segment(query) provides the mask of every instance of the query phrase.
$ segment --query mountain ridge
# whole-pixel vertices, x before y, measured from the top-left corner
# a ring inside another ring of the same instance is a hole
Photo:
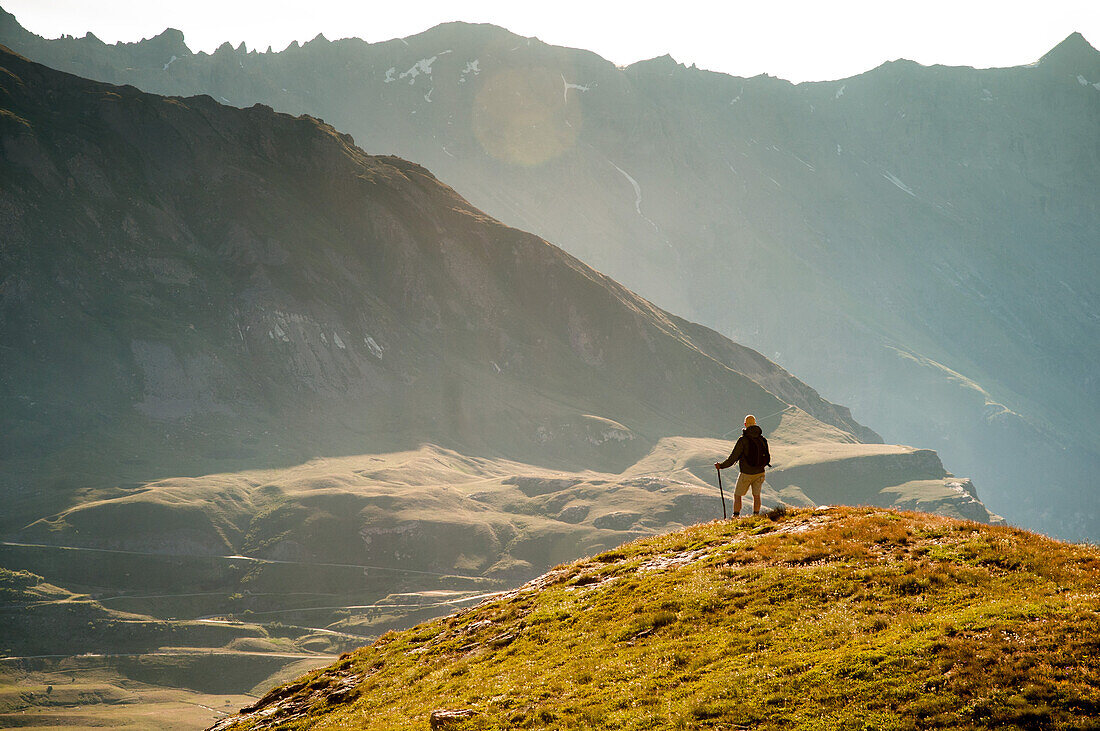
[[[367,155],[347,136],[311,116],[293,118],[259,105],[243,111],[221,106],[209,97],[162,98],[61,74],[7,54],[3,127],[9,219],[2,304],[8,449],[6,530],[62,535],[63,516],[105,497],[112,510],[132,509],[124,485],[252,467],[289,467],[319,456],[396,452],[429,442],[473,456],[516,459],[545,468],[618,472],[638,463],[667,437],[712,438],[729,434],[729,408],[755,412],[773,436],[792,444],[865,444],[869,459],[881,437],[756,352],[660,309],[545,241],[487,217],[417,163]],[[931,451],[935,465],[898,470],[866,461],[860,499],[894,502],[882,489],[910,483],[906,495],[930,489],[945,510],[972,498],[942,492],[948,473]],[[222,521],[223,508],[213,506],[185,520],[201,536],[206,514]],[[805,502],[806,476],[779,486]],[[818,467],[831,490],[846,489]],[[144,510],[162,510],[154,498]]]
[[[0,406],[3,566],[32,572],[75,593],[105,592],[142,616],[218,625],[257,615],[273,621],[232,641],[275,644],[285,620],[312,646],[376,634],[449,609],[495,586],[528,578],[549,563],[722,514],[712,472],[744,412],[758,413],[777,455],[768,504],[813,505],[847,500],[926,508],[993,521],[968,480],[950,475],[934,451],[886,444],[874,433],[762,355],[661,309],[546,241],[490,218],[419,164],[365,153],[350,137],[312,116],[292,117],[266,106],[226,107],[209,96],[166,97],[79,78],[7,53],[0,54],[0,271]],[[303,655],[297,650],[236,677],[235,693]],[[202,665],[190,657],[171,661],[160,682],[184,677]],[[220,681],[213,671],[202,673],[203,691]],[[241,660],[212,653],[209,667]]]
[[[851,79],[795,84],[767,77],[744,79],[662,63],[619,68],[588,52],[553,47],[491,29],[452,25],[385,43],[321,42],[279,54],[229,51],[163,67],[168,58],[150,60],[145,71],[121,68],[105,55],[81,62],[89,74],[169,93],[207,92],[227,103],[263,102],[284,111],[317,115],[354,134],[360,146],[418,160],[495,218],[553,241],[658,304],[753,347],[811,382],[892,440],[931,446],[988,489],[991,505],[1015,522],[1084,540],[1093,537],[1100,506],[1086,486],[1100,464],[1100,441],[1090,409],[1098,383],[1090,370],[1100,297],[1093,284],[1100,265],[1088,244],[1100,229],[1100,213],[1086,192],[1097,185],[1092,121],[1099,113],[1091,64],[1072,69],[1057,60],[1002,70],[892,63]],[[1039,498],[1023,475],[1035,461],[1050,465],[1050,499]],[[1071,36],[1068,46],[1096,56]],[[1082,505],[1074,514],[1054,506]]]
[[[187,46],[184,31],[169,26],[153,36],[133,41],[119,41],[109,44],[102,41],[89,31],[82,38],[66,34],[55,38],[46,38],[24,28],[18,21],[17,17],[0,6],[0,34],[11,34],[22,40],[61,41],[92,39],[103,46],[123,50],[156,47],[162,50],[182,51],[179,56],[212,56],[224,50],[239,54],[280,54],[292,48],[302,49],[310,45],[339,44],[349,42],[365,45],[381,45],[404,41],[415,36],[423,36],[455,30],[475,30],[526,41],[533,41],[558,48],[593,55],[606,63],[612,64],[594,52],[578,47],[547,44],[537,37],[521,36],[496,23],[455,20],[441,22],[415,34],[376,41],[368,41],[358,36],[339,37],[329,40],[321,31],[303,44],[294,39],[278,52],[270,46],[266,51],[248,47],[243,41],[236,47],[226,41],[211,53],[203,50],[194,51]],[[975,67],[968,65],[922,64],[913,60],[899,57],[850,76],[837,78],[793,82],[764,72],[751,77],[743,77],[729,72],[691,66],[691,69],[741,80],[752,78],[773,78],[794,85],[830,83],[849,80],[891,64],[911,64],[924,68],[995,70],[1014,66]],[[1082,59],[1097,60],[1100,53],[1079,31],[1072,31],[1038,59],[1034,63]],[[667,61],[688,71],[688,66],[676,61],[669,52],[651,58],[638,60],[618,67],[625,70],[636,66]]]
[[[376,157],[370,159],[391,167],[370,172],[367,177],[373,175],[394,174],[415,184],[419,188],[438,190],[446,196],[451,211],[469,219],[534,239],[529,235],[485,217],[437,179],[423,166],[393,157]],[[656,324],[668,334],[685,343],[691,342],[681,334],[684,328],[693,327],[694,337],[714,337],[704,329],[680,319],[661,313],[650,304],[630,293],[605,275],[589,270],[572,257],[563,254],[567,269],[581,273],[584,279],[608,288],[613,300],[626,304],[635,312],[657,315]],[[284,117],[287,124],[302,130],[315,130],[319,140],[330,138],[338,141],[339,155],[347,155],[351,159],[363,161],[368,159],[354,144],[351,136],[337,132],[322,122],[306,116],[295,119]],[[873,440],[878,439],[877,435],[850,421],[850,415],[834,405],[816,407],[812,405],[815,401],[824,404],[812,389],[798,391],[802,403],[824,415],[831,413],[835,423]],[[773,365],[762,368],[765,361],[757,354],[744,348],[726,346],[721,367],[727,368],[732,360],[754,363],[753,367],[770,378],[790,381],[790,375]],[[209,97],[195,97],[176,101],[167,100],[168,104],[192,106],[190,113],[201,116],[218,105]],[[242,118],[266,124],[268,119],[275,120],[269,107],[258,105],[245,111]],[[57,175],[48,163],[40,163],[37,172],[39,184],[55,189],[61,184],[50,178]],[[66,109],[55,109],[48,112],[56,123],[67,123],[70,112]],[[171,175],[176,175],[177,166],[159,161],[154,172],[167,172]],[[315,158],[310,161],[316,167],[328,164],[323,158]],[[18,118],[23,110],[15,103],[10,113]],[[597,351],[587,353],[587,357],[597,362],[601,356]],[[713,355],[696,352],[719,365]],[[117,93],[132,94],[123,86]],[[427,186],[418,184],[417,180],[423,180]],[[108,96],[117,92],[105,91]],[[379,286],[380,279],[373,282]],[[76,183],[69,182],[70,188]]]

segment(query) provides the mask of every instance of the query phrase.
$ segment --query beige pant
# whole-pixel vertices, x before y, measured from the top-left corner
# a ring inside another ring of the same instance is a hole
[[[765,473],[753,474],[740,473],[735,486],[735,496],[740,497],[745,495],[751,489],[754,497],[760,497],[762,486],[765,480]]]

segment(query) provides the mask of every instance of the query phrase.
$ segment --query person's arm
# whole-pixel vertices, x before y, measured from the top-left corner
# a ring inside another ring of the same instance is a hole
[[[723,462],[715,464],[717,469],[724,469],[731,466],[740,459],[744,451],[743,437],[740,437],[737,441],[729,457]]]

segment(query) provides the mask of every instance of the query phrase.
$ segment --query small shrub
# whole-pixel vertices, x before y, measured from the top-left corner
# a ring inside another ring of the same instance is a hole
[[[651,626],[655,629],[671,624],[676,621],[677,617],[676,613],[671,611],[663,610],[655,613],[651,619]]]
[[[736,711],[736,703],[729,701],[712,701],[696,704],[691,710],[691,716],[695,719],[701,721],[720,718],[728,716],[732,714]]]

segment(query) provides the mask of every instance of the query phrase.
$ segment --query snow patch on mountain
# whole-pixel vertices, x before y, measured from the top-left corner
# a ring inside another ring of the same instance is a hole
[[[887,171],[883,171],[883,176],[897,187],[908,194],[913,197],[917,197],[911,188],[910,188],[898,178],[889,172]]]
[[[480,75],[479,59],[475,59],[472,61],[468,61],[460,74],[459,82],[465,82],[467,76],[471,74],[475,76]]]
[[[635,205],[637,213],[658,231],[660,230],[658,226],[641,211],[642,192],[639,183],[627,172],[609,160],[608,162],[621,174],[625,177],[632,187],[635,194]]]
[[[391,67],[387,72],[385,83],[389,83],[396,80],[402,80],[408,78],[410,86],[415,84],[417,78],[424,75],[430,79],[432,75],[432,67],[441,55],[445,55],[453,51],[449,49],[427,58],[422,58],[412,65],[408,70],[401,73],[394,77],[395,67]]]
[[[581,85],[568,82],[565,78],[563,73],[561,77],[564,86],[563,93],[564,101],[568,103],[568,89],[575,89],[583,92],[587,92],[591,89],[589,85]]]
[[[433,56],[430,58],[422,59],[417,62],[407,71],[399,75],[399,79],[409,78],[410,85],[415,83],[416,78],[422,74],[427,76],[431,76],[431,69],[438,56]]]

